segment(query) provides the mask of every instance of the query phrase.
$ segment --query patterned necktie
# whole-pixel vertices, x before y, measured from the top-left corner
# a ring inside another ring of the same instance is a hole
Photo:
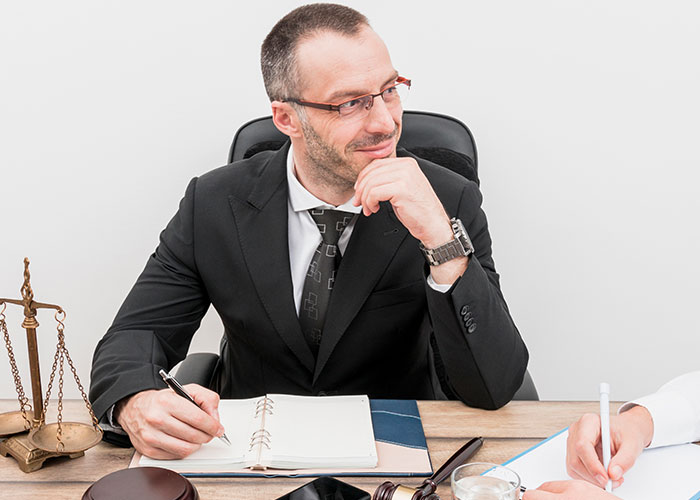
[[[299,318],[302,329],[307,342],[315,357],[318,352],[331,294],[335,280],[335,275],[341,259],[337,244],[342,232],[355,214],[336,210],[313,209],[308,211],[316,223],[322,237],[322,241],[316,249],[310,263],[304,283]]]

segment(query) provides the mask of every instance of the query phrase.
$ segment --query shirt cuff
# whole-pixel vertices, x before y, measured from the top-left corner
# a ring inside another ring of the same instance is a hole
[[[107,411],[105,415],[99,423],[103,430],[109,431],[113,432],[117,434],[125,435],[127,434],[114,418],[113,413],[114,413],[115,405],[112,405]]]
[[[431,274],[429,274],[427,278],[427,282],[430,287],[434,290],[441,293],[445,293],[449,291],[453,284],[437,284],[434,280]]]
[[[626,411],[637,405],[645,407],[651,413],[653,424],[653,437],[649,448],[692,442],[695,438],[693,432],[695,425],[696,416],[693,408],[683,393],[674,391],[662,391],[629,402],[620,407],[618,414]]]

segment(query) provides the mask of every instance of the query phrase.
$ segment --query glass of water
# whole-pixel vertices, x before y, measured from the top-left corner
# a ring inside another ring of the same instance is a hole
[[[451,474],[451,485],[454,500],[516,500],[520,498],[520,488],[521,482],[517,473],[507,467],[490,463],[471,463],[457,467]]]

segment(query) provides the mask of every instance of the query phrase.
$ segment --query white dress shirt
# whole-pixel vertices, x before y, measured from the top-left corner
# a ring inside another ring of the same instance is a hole
[[[648,448],[692,442],[700,440],[700,371],[695,371],[680,376],[663,385],[656,393],[628,402],[620,408],[619,412],[625,411],[637,405],[646,407],[653,419],[654,429],[653,438]]]
[[[292,147],[290,146],[287,161],[287,176],[289,192],[288,197],[288,244],[291,274],[294,298],[297,314],[299,313],[302,293],[306,275],[315,250],[321,242],[322,238],[318,228],[308,210],[317,208],[326,209],[333,209],[358,214],[362,212],[362,207],[353,206],[352,198],[341,205],[336,207],[320,200],[303,187],[296,176],[295,171]],[[357,219],[359,215],[355,215],[343,231],[338,241],[338,249],[342,257],[346,249]]]

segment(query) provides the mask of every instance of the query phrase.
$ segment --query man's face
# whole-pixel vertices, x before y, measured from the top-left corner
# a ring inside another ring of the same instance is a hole
[[[356,116],[343,117],[336,112],[305,107],[306,120],[302,121],[303,140],[295,148],[304,160],[297,167],[320,183],[344,190],[351,190],[360,171],[375,159],[395,156],[401,130],[402,106],[387,106],[381,97],[376,97],[371,109]],[[367,93],[377,93],[393,83],[398,75],[391,62],[386,46],[373,30],[367,27],[361,30],[357,36],[347,37],[336,33],[324,32],[300,44],[298,48],[297,61],[302,84],[297,97],[309,101],[337,104]]]

